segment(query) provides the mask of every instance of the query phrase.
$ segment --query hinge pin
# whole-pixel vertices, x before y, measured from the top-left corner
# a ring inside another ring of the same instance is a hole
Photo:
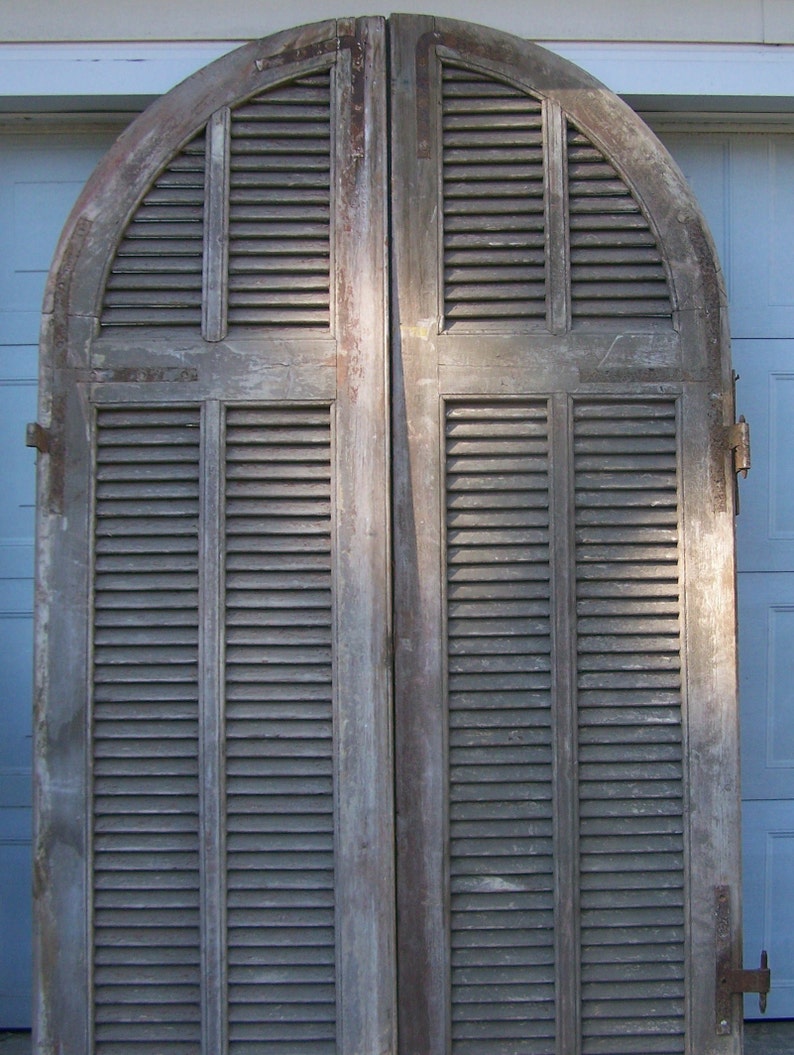
[[[49,440],[49,432],[37,422],[27,424],[26,431],[26,446],[37,449],[41,453],[47,453],[50,447]]]

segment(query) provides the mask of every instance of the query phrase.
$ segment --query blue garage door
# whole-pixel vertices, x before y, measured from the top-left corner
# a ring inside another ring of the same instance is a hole
[[[0,141],[0,448],[2,452],[2,500],[0,510],[0,848],[0,1028],[25,1028],[30,1024],[31,832],[31,704],[34,493],[34,453],[24,447],[25,424],[36,419],[37,344],[43,287],[58,234],[86,178],[118,132],[118,128],[62,130],[38,127],[34,131],[4,132]]]
[[[662,134],[697,195],[713,232],[727,281],[737,385],[737,410],[751,422],[753,467],[747,480],[741,483],[741,512],[737,522],[739,607],[739,643],[742,764],[745,966],[757,966],[760,948],[768,948],[774,979],[767,1012],[773,1019],[794,1017],[794,586],[794,460],[790,451],[794,426],[794,133],[783,128],[763,134],[731,131]],[[759,1016],[758,997],[746,997],[746,1016]]]

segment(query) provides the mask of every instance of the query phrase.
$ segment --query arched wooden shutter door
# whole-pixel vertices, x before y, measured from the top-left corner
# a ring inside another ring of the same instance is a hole
[[[527,43],[455,22],[400,16],[384,19],[328,21],[251,44],[197,73],[133,123],[87,186],[62,236],[45,302],[38,443],[40,528],[37,670],[37,1052],[72,1055],[544,1055],[740,1055],[739,1029],[716,1019],[714,889],[730,886],[735,916],[738,873],[731,479],[724,432],[732,411],[723,295],[710,241],[681,176],[636,116],[582,71]]]
[[[55,601],[40,626],[40,685],[49,698],[39,735],[39,969],[43,978],[37,1028],[40,1051],[199,1053],[386,1051],[393,1041],[393,863],[390,745],[386,342],[384,25],[380,19],[325,23],[248,46],[201,72],[155,105],[128,131],[89,184],[63,237],[46,305],[42,421],[49,437],[41,474],[45,590]]]
[[[739,1049],[715,1027],[714,886],[737,875],[736,755],[732,574],[732,496],[722,431],[731,409],[723,296],[711,247],[681,176],[635,115],[582,72],[529,44],[446,20],[400,17],[392,20],[395,316],[394,353],[396,738],[400,1029],[401,1051],[463,1055],[666,1055]]]

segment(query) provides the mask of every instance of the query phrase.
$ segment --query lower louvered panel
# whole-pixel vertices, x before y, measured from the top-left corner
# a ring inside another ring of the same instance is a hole
[[[102,409],[98,411],[95,529],[94,677],[93,681],[94,1029],[96,1055],[139,1053],[193,1055],[198,1051],[200,1024],[198,721],[198,602],[199,412],[194,409]]]
[[[550,648],[548,472],[548,431],[546,402],[448,405],[446,427],[448,652],[449,689],[449,852],[451,921],[452,1051],[458,1055],[551,1055],[555,1049]]]
[[[327,407],[279,409],[228,408],[226,452],[226,679],[228,956],[229,1050],[235,1055],[331,1055],[336,1049],[333,728],[332,716],[331,481],[330,413]]]
[[[574,427],[577,585],[583,1055],[683,1054],[684,1046],[684,868],[680,630],[679,626],[678,511],[676,409],[672,401],[583,401],[575,404]]]

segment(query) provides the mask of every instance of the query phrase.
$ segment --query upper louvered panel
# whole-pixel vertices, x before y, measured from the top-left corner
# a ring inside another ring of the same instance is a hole
[[[452,1049],[457,1055],[483,1055],[494,1052],[551,1055],[555,1048],[550,650],[548,472],[548,428],[546,403],[449,404],[446,427],[448,659],[449,695],[449,852],[451,919]]]
[[[331,71],[325,71],[272,88],[232,111],[231,131],[228,319],[231,326],[330,327],[331,96]]]
[[[95,1051],[100,1055],[119,1052],[194,1053],[199,1049],[200,1011],[198,728],[198,534],[199,412],[194,409],[107,409],[97,412],[93,716],[94,991]]]
[[[332,726],[331,461],[329,409],[296,407],[279,410],[230,408],[226,416],[226,688],[229,1049],[233,1053],[333,1053],[336,1049],[333,733]]]
[[[443,115],[443,222],[444,312],[446,327],[503,329],[526,328],[527,324],[541,325],[546,318],[546,304],[543,136],[541,104],[534,98],[506,84],[470,70],[444,65],[442,85]]]
[[[145,195],[127,226],[112,263],[105,288],[101,320],[102,327],[129,326],[186,326],[199,329],[201,325],[205,177],[205,137],[202,131],[175,156]]]
[[[576,403],[574,428],[577,583],[583,1054],[588,1055],[634,1055],[637,1051],[681,1055],[684,1049],[684,849],[679,601],[676,405],[671,401],[621,402],[587,401]]]
[[[571,283],[571,310],[573,322],[585,326],[605,326],[613,328],[643,320],[643,326],[662,326],[668,329],[672,324],[672,303],[667,277],[655,235],[639,204],[616,169],[583,134],[569,124],[567,133]]]

